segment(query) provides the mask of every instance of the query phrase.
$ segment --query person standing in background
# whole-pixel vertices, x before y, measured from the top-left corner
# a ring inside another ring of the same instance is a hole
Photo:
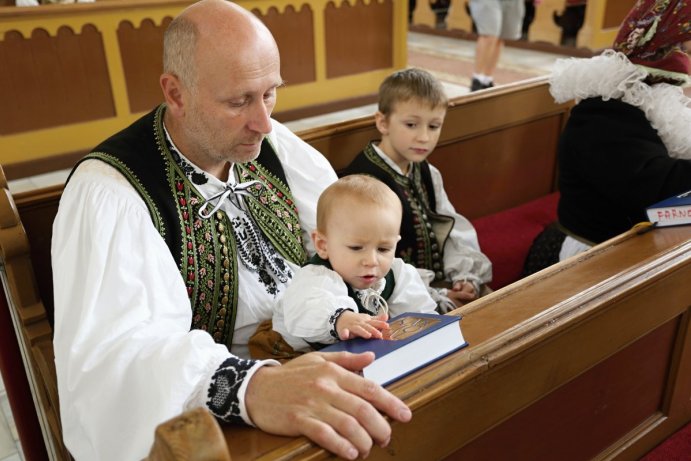
[[[474,67],[470,90],[472,92],[493,87],[494,85],[493,77],[505,40],[517,40],[521,38],[525,5],[523,0],[470,0],[469,6],[472,19],[477,28],[478,35],[475,52]]]

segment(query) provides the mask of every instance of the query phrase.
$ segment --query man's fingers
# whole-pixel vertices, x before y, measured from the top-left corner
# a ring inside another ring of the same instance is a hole
[[[356,446],[334,429],[335,425],[327,421],[320,420],[315,418],[306,418],[301,425],[301,431],[305,436],[319,445],[345,459],[356,459],[361,452]],[[369,452],[369,447],[363,454]]]
[[[410,409],[399,399],[379,385],[356,374],[346,374],[339,380],[341,388],[370,402],[375,407],[397,421],[406,422],[410,420],[412,415]],[[323,352],[322,355],[325,359],[338,364],[345,368],[352,370],[360,370],[371,363],[374,359],[374,354],[370,352],[359,354],[351,354],[346,352],[329,354]]]

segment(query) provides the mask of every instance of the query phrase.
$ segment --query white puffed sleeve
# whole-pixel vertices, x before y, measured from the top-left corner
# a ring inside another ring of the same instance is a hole
[[[324,266],[309,264],[300,269],[295,275],[274,309],[273,322],[273,329],[282,335],[285,340],[296,350],[303,350],[309,346],[306,342],[329,344],[335,342],[337,338],[331,334],[333,322],[332,317],[340,310],[346,309],[357,312],[357,306],[354,300],[348,296],[347,286],[341,277],[334,271]]]

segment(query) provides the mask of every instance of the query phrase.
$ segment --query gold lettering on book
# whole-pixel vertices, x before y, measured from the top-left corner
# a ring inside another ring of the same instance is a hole
[[[396,320],[390,324],[389,330],[384,332],[384,339],[389,340],[402,340],[429,328],[438,323],[440,320],[427,318],[410,316],[407,316]]]

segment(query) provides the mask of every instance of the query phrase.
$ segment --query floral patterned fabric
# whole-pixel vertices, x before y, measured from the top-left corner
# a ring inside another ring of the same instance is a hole
[[[614,50],[623,52],[632,63],[647,67],[650,75],[649,84],[664,81],[671,83],[682,83],[686,81],[691,67],[691,60],[683,48],[683,43],[691,39],[691,2],[687,0],[638,0],[623,22],[613,46]]]

